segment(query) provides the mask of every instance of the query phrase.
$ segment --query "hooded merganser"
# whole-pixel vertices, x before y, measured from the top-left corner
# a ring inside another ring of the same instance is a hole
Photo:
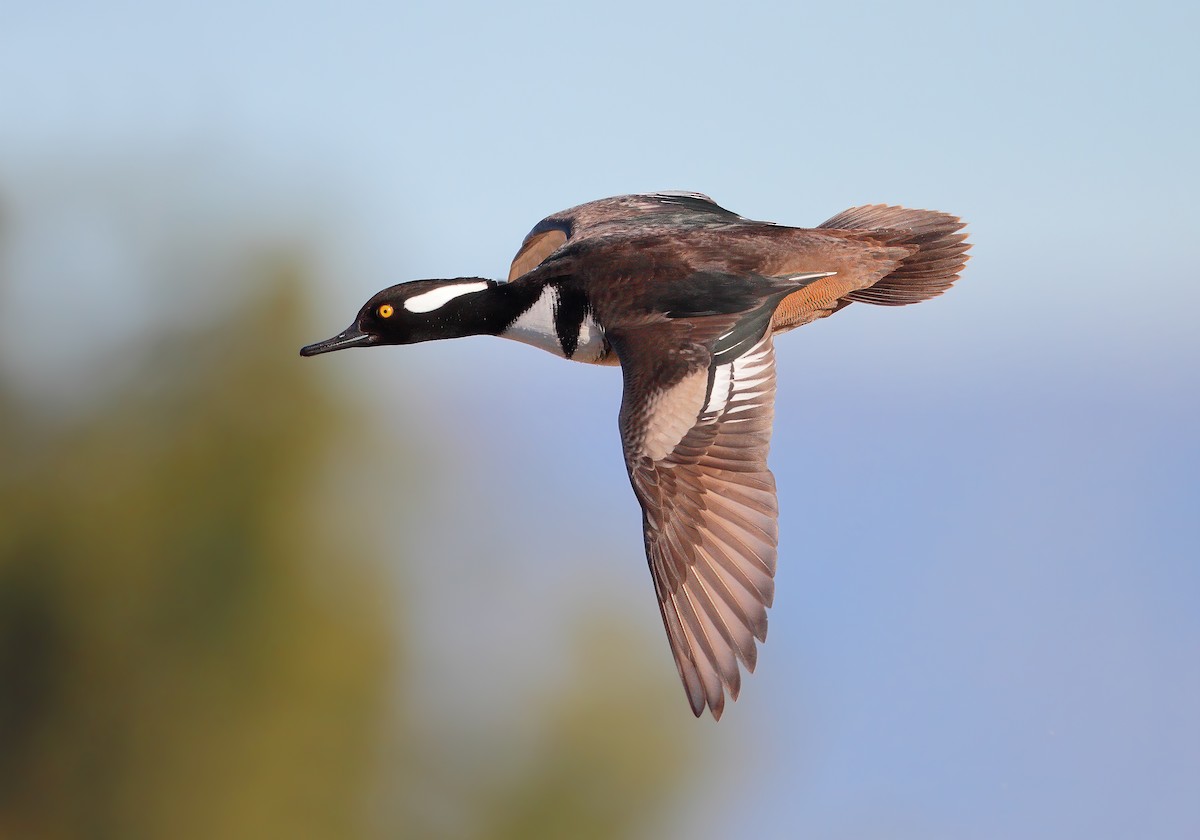
[[[960,219],[940,212],[874,205],[849,209],[811,230],[745,219],[698,193],[666,192],[601,199],[549,216],[534,227],[514,258],[507,283],[477,277],[406,282],[379,292],[365,304],[350,327],[333,338],[302,348],[304,357],[351,347],[410,343],[485,334],[514,339],[578,362],[621,365],[625,384],[619,420],[627,470],[643,512],[645,548],[670,645],[693,712],[700,717],[706,705],[716,719],[740,690],[739,662],[752,673],[756,662],[756,640],[764,642],[773,590],[778,528],[775,483],[767,464],[775,388],[773,337],[857,302],[900,306],[940,295],[959,277],[969,249]]]

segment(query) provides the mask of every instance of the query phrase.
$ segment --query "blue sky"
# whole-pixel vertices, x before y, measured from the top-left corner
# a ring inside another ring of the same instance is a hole
[[[87,196],[104,174],[140,165],[187,195],[187,210],[234,237],[260,216],[322,231],[319,339],[338,330],[377,288],[417,276],[502,275],[522,236],[542,215],[595,197],[652,188],[698,189],[746,216],[811,225],[850,205],[879,201],[948,210],[969,220],[975,256],[959,286],[939,300],[898,311],[857,306],[779,342],[780,393],[773,456],[783,511],[778,598],[760,668],[720,727],[697,726],[739,756],[671,831],[829,837],[1190,837],[1200,831],[1200,445],[1200,349],[1195,232],[1200,225],[1195,4],[704,4],[245,4],[220,1],[144,9],[135,4],[14,3],[0,25],[0,182],[21,226],[8,256],[18,283],[0,292],[0,349],[32,388],[85,377],[98,346],[126,343],[177,289],[148,274],[139,245],[160,221],[135,188],[113,208]],[[637,516],[614,434],[620,377],[480,338],[460,342],[328,358],[354,383],[390,381],[421,399],[378,398],[379,419],[427,430],[444,472],[430,499],[432,523],[478,515],[484,535],[434,527],[417,541],[449,561],[424,573],[435,604],[462,599],[486,625],[497,600],[461,591],[488,544],[515,545],[513,563],[486,575],[523,613],[496,646],[531,644],[593,585],[626,593],[673,681],[641,555]],[[31,358],[15,350],[36,329],[28,317],[67,287],[93,331]],[[442,642],[438,680],[476,662],[467,636]]]

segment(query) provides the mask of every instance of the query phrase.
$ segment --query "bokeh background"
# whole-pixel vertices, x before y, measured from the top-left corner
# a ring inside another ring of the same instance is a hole
[[[1200,303],[1196,3],[434,3],[52,2],[0,2],[0,838],[532,838],[536,837],[1185,838],[1200,836]],[[720,724],[689,715],[659,623],[615,430],[621,377],[486,338],[300,360],[298,346],[338,332],[376,289],[415,277],[502,276],[525,231],[545,214],[595,197],[651,189],[699,189],[749,217],[811,225],[854,203],[887,202],[947,210],[967,218],[976,249],[962,282],[942,299],[901,310],[856,306],[781,341],[774,464],[783,514],[778,596],[758,670]]]

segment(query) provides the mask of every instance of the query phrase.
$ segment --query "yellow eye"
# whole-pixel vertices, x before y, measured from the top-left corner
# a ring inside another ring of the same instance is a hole
[[[394,309],[392,305],[388,304],[382,304],[377,311],[379,316],[385,319],[390,318],[394,313]]]

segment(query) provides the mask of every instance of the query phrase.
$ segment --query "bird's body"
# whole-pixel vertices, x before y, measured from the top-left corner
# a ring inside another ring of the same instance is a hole
[[[719,718],[727,694],[736,699],[740,686],[739,664],[754,670],[757,640],[764,641],[776,562],[777,514],[774,480],[766,464],[775,399],[773,336],[828,315],[855,301],[901,306],[940,294],[958,278],[968,250],[959,220],[946,214],[878,205],[848,210],[813,230],[746,220],[696,193],[659,193],[602,199],[547,217],[530,232],[513,262],[507,284],[478,278],[410,282],[386,289],[366,303],[353,326],[335,338],[303,349],[305,356],[347,347],[491,334],[528,343],[573,361],[620,365],[625,380],[619,427],[630,479],[643,510],[646,551],[671,648],[693,711],[699,715],[706,706]]]

